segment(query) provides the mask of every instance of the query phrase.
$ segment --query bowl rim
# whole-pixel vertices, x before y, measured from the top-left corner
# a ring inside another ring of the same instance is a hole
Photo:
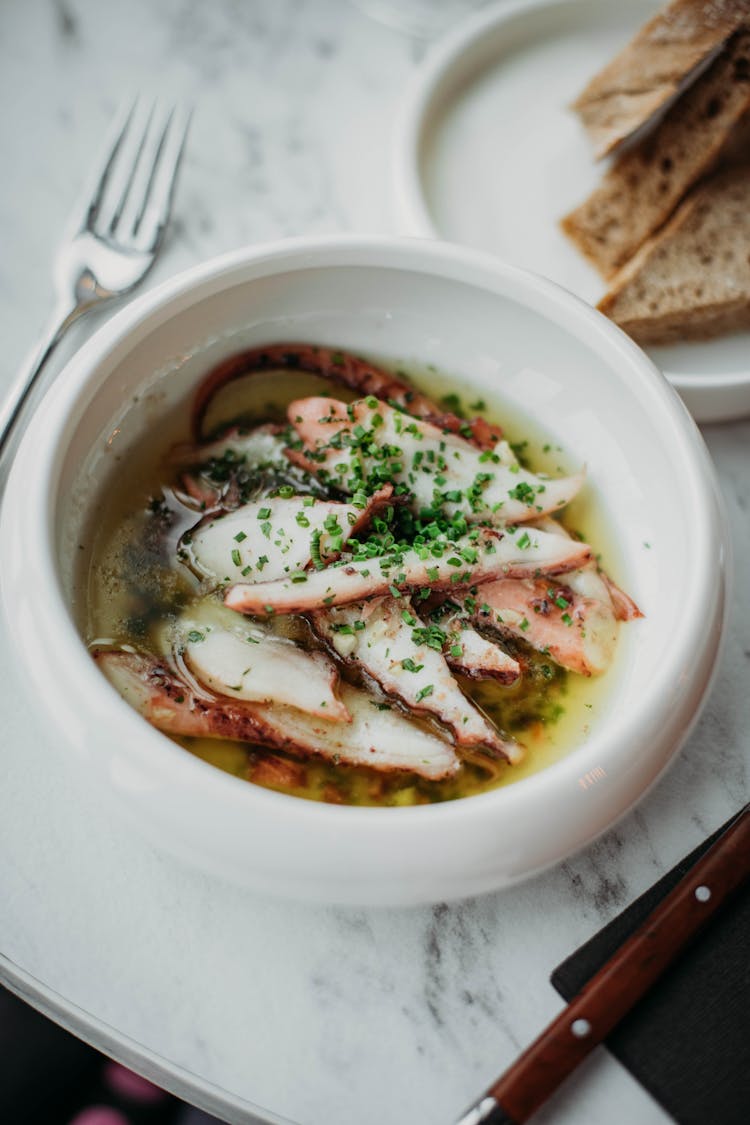
[[[584,2],[586,0],[493,0],[488,7],[482,8],[457,24],[430,47],[425,58],[407,84],[394,127],[391,151],[391,180],[395,211],[408,234],[439,240],[447,238],[435,222],[428,202],[421,173],[422,151],[436,107],[440,102],[445,84],[451,82],[454,70],[459,67],[465,54],[481,48],[487,34],[501,33],[504,27],[515,19],[544,8],[560,8]],[[670,383],[685,394],[744,390],[750,387],[750,365],[747,369],[720,371],[715,373],[679,372],[669,376]],[[734,409],[720,417],[742,417]]]
[[[150,774],[178,780],[188,789],[200,788],[204,801],[217,797],[250,810],[255,805],[272,809],[276,817],[317,824],[334,819],[338,825],[388,819],[407,829],[414,822],[448,824],[486,808],[501,813],[505,805],[538,807],[546,792],[556,793],[564,783],[575,785],[596,764],[604,729],[545,769],[506,787],[451,802],[400,808],[332,805],[304,800],[249,784],[191,755],[145,721],[100,674],[72,620],[59,578],[55,540],[55,484],[79,415],[125,354],[175,315],[221,291],[266,276],[326,267],[398,269],[431,275],[517,300],[580,337],[582,331],[587,345],[627,366],[635,379],[644,410],[650,405],[662,413],[687,474],[698,555],[689,571],[692,586],[706,585],[709,572],[725,574],[726,533],[719,544],[700,530],[717,526],[717,489],[710,460],[691,416],[651,360],[620,330],[590,306],[551,281],[482,252],[453,244],[399,236],[338,234],[306,236],[244,247],[192,266],[132,301],[109,321],[67,362],[30,423],[12,468],[3,509],[5,521],[12,506],[25,527],[19,539],[37,544],[33,565],[44,580],[36,612],[42,612],[49,626],[43,665],[29,669],[38,684],[61,657],[68,682],[77,682],[80,696],[92,689],[104,710],[136,737],[130,740],[131,751]],[[652,781],[671,760],[695,720],[717,667],[717,661],[695,690],[696,701],[688,715],[686,728],[654,765]],[[705,617],[696,611],[681,622],[682,646],[706,644]],[[618,720],[617,743],[635,738],[646,720],[640,715]],[[675,657],[667,655],[651,690],[674,675]],[[19,482],[28,463],[32,471],[31,483],[25,479],[23,504],[19,498]],[[6,589],[4,605],[12,630],[15,625]],[[41,432],[52,427],[52,440],[40,441]],[[7,542],[0,542],[0,553],[9,551]],[[626,807],[643,794],[643,786]]]

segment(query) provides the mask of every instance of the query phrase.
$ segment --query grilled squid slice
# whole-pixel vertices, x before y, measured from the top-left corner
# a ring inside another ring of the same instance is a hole
[[[464,695],[453,677],[441,652],[427,643],[431,636],[430,631],[418,617],[408,599],[397,599],[389,595],[365,603],[318,611],[311,616],[314,628],[331,646],[341,658],[359,665],[389,694],[399,697],[411,711],[433,714],[453,731],[459,746],[484,746],[513,763],[521,759],[522,751],[515,742],[502,739],[498,732]]]
[[[92,653],[100,668],[120,694],[153,725],[167,734],[187,736],[208,736],[255,743],[296,754],[317,755],[334,762],[368,766],[381,771],[410,771],[433,781],[456,774],[460,764],[451,745],[417,726],[395,709],[389,709],[358,689],[342,684],[342,701],[351,716],[351,723],[335,723],[280,704],[255,703],[200,693],[152,656],[131,652],[99,649]]]
[[[365,600],[388,592],[429,588],[433,590],[455,590],[499,577],[563,573],[579,566],[590,557],[590,548],[585,544],[533,529],[521,528],[503,533],[490,529],[480,529],[471,536],[444,545],[442,556],[423,558],[423,552],[410,548],[395,554],[347,562],[315,571],[294,573],[287,578],[253,584],[240,582],[228,589],[224,604],[238,612],[255,614],[298,613]]]
[[[472,441],[481,448],[491,448],[502,436],[501,429],[478,417],[466,422],[450,411],[446,411],[398,375],[384,370],[361,358],[344,351],[323,346],[295,343],[281,343],[248,350],[224,360],[213,369],[198,388],[193,405],[193,431],[198,441],[201,437],[206,414],[215,395],[228,383],[258,372],[282,369],[303,371],[322,376],[364,395],[374,396],[382,400],[394,402],[411,414],[427,419],[442,429],[457,432],[467,431]]]
[[[194,607],[173,626],[173,647],[179,660],[183,661],[196,680],[217,694],[250,702],[279,703],[338,722],[349,722],[352,718],[338,696],[339,673],[332,661],[324,654],[305,651],[288,639],[271,633],[266,626],[250,622],[208,600]]]
[[[336,557],[349,537],[358,533],[379,509],[390,501],[393,486],[388,485],[359,506],[302,495],[288,498],[274,497],[249,503],[229,513],[206,519],[181,538],[179,546],[180,555],[201,575],[222,582],[263,582],[301,571],[313,561],[319,562]]]
[[[354,491],[359,483],[373,478],[388,479],[407,488],[414,508],[440,508],[448,517],[462,511],[471,522],[489,522],[496,525],[533,520],[564,507],[574,498],[584,481],[584,473],[557,479],[543,478],[520,468],[507,443],[501,441],[494,450],[482,452],[459,435],[444,432],[432,424],[414,418],[371,398],[348,404],[327,398],[311,397],[291,403],[287,414],[308,452],[290,450],[291,459],[324,482],[345,493]]]

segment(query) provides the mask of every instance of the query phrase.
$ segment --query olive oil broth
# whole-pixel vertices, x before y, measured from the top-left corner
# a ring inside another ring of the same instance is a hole
[[[467,696],[491,718],[504,734],[518,740],[527,749],[522,763],[512,766],[477,755],[464,760],[457,776],[433,782],[403,772],[385,773],[308,757],[293,784],[281,783],[262,768],[269,755],[282,760],[287,756],[278,750],[210,738],[173,737],[184,748],[214,766],[243,779],[304,798],[349,804],[402,806],[464,798],[526,778],[557,761],[581,743],[604,708],[615,670],[593,679],[565,671],[521,641],[501,641],[504,647],[523,662],[524,674],[515,684],[458,679]],[[132,455],[119,468],[115,493],[99,498],[80,555],[74,604],[87,644],[126,645],[167,658],[169,625],[204,588],[190,570],[175,559],[179,537],[198,522],[201,513],[181,502],[177,488],[177,466],[167,458],[172,446],[188,435],[188,403],[160,421],[158,446],[151,431],[137,442]],[[258,373],[225,387],[212,405],[207,428],[218,431],[231,421],[249,426],[286,420],[287,403],[306,395],[327,395],[349,401],[358,396],[320,377],[295,371]],[[443,397],[451,410],[479,414],[501,426],[524,466],[555,476],[579,468],[572,457],[499,399],[467,388],[456,402],[454,381],[431,368],[421,372],[409,365],[409,376],[417,387]],[[564,512],[563,524],[595,547],[614,540],[590,484]],[[272,625],[307,648],[323,648],[303,618],[279,617]],[[401,705],[368,682],[366,686],[380,706],[397,708]],[[451,738],[432,719],[411,720]],[[342,678],[361,683],[351,668],[341,667]],[[265,485],[286,483],[281,476]]]

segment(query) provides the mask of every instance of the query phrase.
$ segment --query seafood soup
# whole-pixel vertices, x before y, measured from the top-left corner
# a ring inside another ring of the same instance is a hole
[[[81,558],[82,630],[100,669],[147,720],[200,758],[251,782],[300,797],[344,804],[403,806],[467,797],[530,775],[581,744],[605,699],[622,624],[640,611],[609,575],[616,560],[598,553],[612,543],[583,473],[558,447],[497,404],[455,394],[435,371],[405,375],[335,349],[305,344],[277,344],[235,355],[207,374],[191,405],[191,416],[172,419],[175,440],[154,452],[153,438],[123,471],[120,503],[95,511],[88,550]]]

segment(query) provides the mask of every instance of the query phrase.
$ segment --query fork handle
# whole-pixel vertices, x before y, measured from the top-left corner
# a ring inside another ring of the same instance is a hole
[[[0,458],[3,456],[10,436],[22,412],[25,403],[41,372],[68,328],[90,307],[89,303],[65,300],[58,303],[49,319],[38,343],[27,357],[7,394],[0,404]]]

